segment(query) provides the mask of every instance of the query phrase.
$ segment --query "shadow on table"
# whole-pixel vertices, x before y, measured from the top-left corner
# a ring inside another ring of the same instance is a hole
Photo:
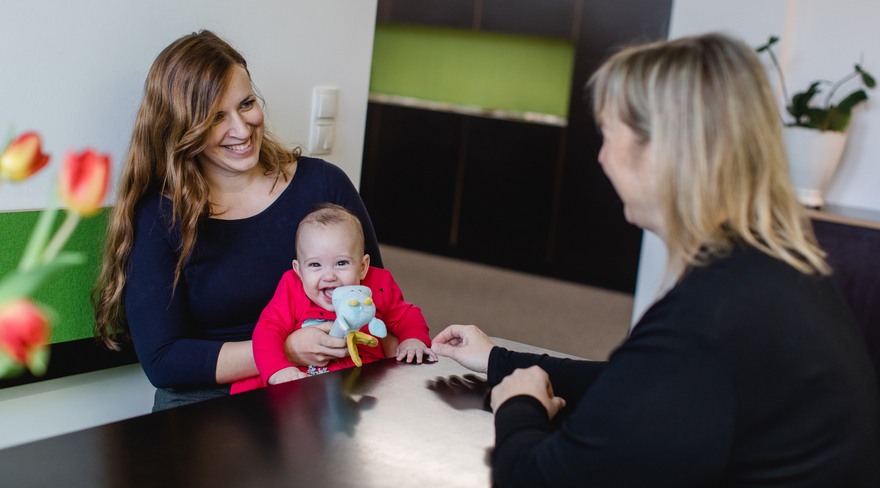
[[[433,391],[445,402],[457,410],[475,409],[491,412],[489,404],[489,396],[490,388],[486,380],[476,375],[468,374],[461,377],[456,375],[446,378],[441,377],[427,382],[427,388]]]

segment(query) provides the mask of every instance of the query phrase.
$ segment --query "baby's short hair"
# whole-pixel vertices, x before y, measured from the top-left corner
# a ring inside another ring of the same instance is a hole
[[[299,225],[297,230],[295,246],[298,246],[299,237],[303,229],[310,226],[328,226],[340,224],[346,224],[354,236],[355,242],[364,253],[365,247],[365,240],[362,225],[358,217],[346,208],[339,205],[328,203],[323,203],[310,213],[303,218]]]

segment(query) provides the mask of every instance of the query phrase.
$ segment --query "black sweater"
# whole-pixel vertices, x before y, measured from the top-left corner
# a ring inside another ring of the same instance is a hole
[[[742,249],[703,268],[691,269],[681,282],[645,314],[625,343],[605,363],[565,360],[492,349],[488,380],[493,386],[515,369],[537,364],[549,373],[555,394],[567,400],[567,406],[551,423],[543,406],[531,396],[517,396],[504,403],[496,414],[496,445],[493,457],[493,477],[499,486],[679,487],[700,486],[825,487],[880,487],[880,404],[875,377],[863,341],[844,302],[829,279],[806,275],[754,249]]]

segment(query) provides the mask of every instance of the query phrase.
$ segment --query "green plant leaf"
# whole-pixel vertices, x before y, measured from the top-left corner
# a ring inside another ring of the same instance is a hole
[[[841,111],[850,112],[855,106],[864,101],[868,99],[866,92],[862,89],[860,89],[855,91],[842,100],[838,104],[836,108]]]
[[[770,48],[770,46],[774,44],[779,41],[779,38],[775,36],[770,36],[767,43],[756,48],[756,52],[760,53]]]
[[[833,107],[828,110],[827,121],[827,130],[841,132],[845,131],[851,119],[851,113],[849,110],[841,109],[838,107]]]
[[[60,254],[50,263],[34,267],[26,271],[16,271],[4,277],[0,283],[0,306],[14,299],[29,296],[44,282],[52,275],[66,268],[84,263],[86,259],[85,253],[75,252],[65,252]]]
[[[802,117],[808,114],[809,106],[810,101],[815,94],[819,92],[818,85],[819,87],[819,82],[814,82],[808,89],[807,91],[800,93],[796,93],[792,98],[792,104],[788,109],[789,113],[799,120]]]
[[[828,116],[828,111],[820,108],[808,108],[806,114],[809,120],[802,126],[822,130],[827,130]]]
[[[24,271],[28,270],[36,264],[40,255],[44,250],[49,239],[58,209],[54,191],[51,192],[47,206],[40,214],[39,220],[32,233],[19,266],[19,270]]]
[[[868,73],[861,70],[861,74],[862,80],[866,87],[873,89],[876,85],[875,79]]]

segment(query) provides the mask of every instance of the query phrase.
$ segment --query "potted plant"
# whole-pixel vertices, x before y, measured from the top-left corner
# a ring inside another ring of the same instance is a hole
[[[851,92],[836,104],[832,104],[832,99],[839,88],[853,79],[858,77],[866,88],[873,89],[876,83],[873,77],[858,64],[854,64],[854,71],[836,82],[821,80],[813,82],[807,90],[789,97],[782,70],[772,49],[773,45],[779,41],[779,37],[771,36],[767,43],[757,48],[758,53],[767,52],[776,68],[787,105],[787,112],[794,118],[793,122],[784,123],[783,133],[792,181],[797,191],[798,199],[806,206],[820,208],[824,203],[823,196],[842,157],[846,141],[846,129],[850,122],[853,108],[869,98],[862,87]],[[822,86],[830,86],[822,104],[812,104],[814,97],[822,92]]]

